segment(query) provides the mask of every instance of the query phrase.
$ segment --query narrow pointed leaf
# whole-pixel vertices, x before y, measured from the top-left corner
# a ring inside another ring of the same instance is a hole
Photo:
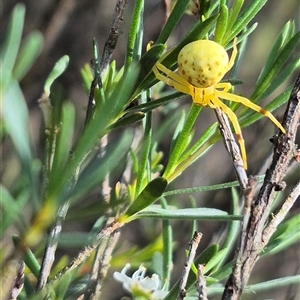
[[[140,194],[129,207],[125,214],[126,218],[131,217],[136,214],[140,212],[155,202],[162,195],[165,190],[167,186],[167,180],[161,177],[160,177],[151,181],[144,189]]]
[[[59,59],[54,66],[52,70],[48,76],[45,83],[44,87],[44,91],[46,95],[49,95],[51,86],[56,79],[64,72],[68,65],[69,61],[69,56],[65,55]]]
[[[138,218],[149,218],[166,219],[189,220],[213,220],[226,221],[241,220],[241,215],[230,215],[226,212],[221,210],[210,208],[193,208],[175,209],[170,207],[169,206],[167,210],[155,205],[152,205],[137,214]]]

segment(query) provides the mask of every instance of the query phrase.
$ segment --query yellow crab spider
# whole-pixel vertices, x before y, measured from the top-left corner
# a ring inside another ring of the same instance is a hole
[[[244,166],[247,170],[247,162],[245,144],[237,117],[232,110],[221,101],[220,98],[240,103],[266,116],[285,134],[285,130],[275,117],[270,113],[246,98],[229,92],[232,87],[230,83],[220,82],[226,73],[232,68],[237,54],[236,38],[233,43],[233,50],[230,60],[225,49],[219,44],[213,41],[207,40],[201,40],[192,42],[183,47],[178,56],[178,73],[173,72],[167,68],[158,61],[152,69],[157,79],[183,93],[191,95],[194,104],[204,106],[208,106],[214,109],[219,108],[228,116],[231,121],[239,142]]]

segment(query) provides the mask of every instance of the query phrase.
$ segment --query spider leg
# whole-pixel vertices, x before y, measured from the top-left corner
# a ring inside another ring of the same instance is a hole
[[[215,89],[223,89],[222,92],[228,92],[232,87],[232,85],[228,82],[220,82],[222,83],[218,83],[215,85]]]
[[[231,57],[228,64],[227,71],[228,72],[232,67],[234,63],[235,59],[237,55],[237,45],[236,47],[237,42],[237,38],[234,38],[233,43],[233,49]]]
[[[189,87],[190,86],[189,82],[184,79],[174,72],[170,70],[160,63],[156,63],[152,69],[157,79],[161,81],[181,92],[187,94],[191,94],[191,91]],[[160,71],[164,73],[165,74],[160,73]]]
[[[265,110],[259,106],[252,102],[248,99],[244,97],[238,96],[234,94],[229,93],[222,91],[217,91],[216,93],[218,97],[228,100],[236,102],[241,103],[247,107],[248,107],[257,112],[267,117],[284,133],[286,132],[282,125],[279,122],[273,115],[273,114],[266,110]]]
[[[237,117],[231,109],[222,102],[219,98],[214,95],[211,95],[212,101],[213,105],[208,105],[213,108],[217,107],[221,109],[228,117],[232,123],[233,126],[237,137],[238,142],[240,146],[241,154],[245,170],[246,168],[247,170],[247,159],[245,146],[245,142],[243,138],[242,133]]]

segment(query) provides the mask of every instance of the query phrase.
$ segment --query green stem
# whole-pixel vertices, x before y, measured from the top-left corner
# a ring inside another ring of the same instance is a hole
[[[141,153],[141,158],[139,163],[139,167],[137,177],[136,189],[135,193],[136,197],[139,195],[143,188],[143,183],[147,169],[147,165],[149,162],[149,158],[151,146],[152,134],[152,111],[149,111],[146,115],[145,121],[145,125],[144,134]],[[147,102],[151,101],[151,98],[148,91],[147,93]],[[151,178],[149,178],[150,182]],[[150,169],[149,174],[151,171]]]
[[[194,104],[191,107],[190,111],[185,123],[184,127],[181,132],[177,140],[173,150],[170,156],[170,159],[167,166],[165,171],[163,177],[167,179],[171,176],[175,168],[177,167],[180,157],[186,148],[188,139],[189,139],[190,133],[199,114],[202,108],[202,106],[198,106]]]
[[[162,277],[165,282],[165,290],[169,290],[170,280],[171,276],[172,256],[172,240],[173,240],[172,236],[173,236],[172,232],[172,228],[170,224],[170,220],[166,219],[162,221],[163,229],[163,272]],[[166,199],[162,196],[160,200],[162,208],[167,209],[168,207]]]

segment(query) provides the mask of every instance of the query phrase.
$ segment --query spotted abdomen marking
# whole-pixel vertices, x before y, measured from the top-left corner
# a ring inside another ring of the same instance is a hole
[[[228,70],[228,64],[229,60],[228,55],[225,49],[219,44],[213,41],[207,40],[200,40],[188,44],[184,47],[183,47],[178,56],[178,71],[179,75],[186,79],[189,83],[197,87],[204,88],[214,85],[220,81]]]

